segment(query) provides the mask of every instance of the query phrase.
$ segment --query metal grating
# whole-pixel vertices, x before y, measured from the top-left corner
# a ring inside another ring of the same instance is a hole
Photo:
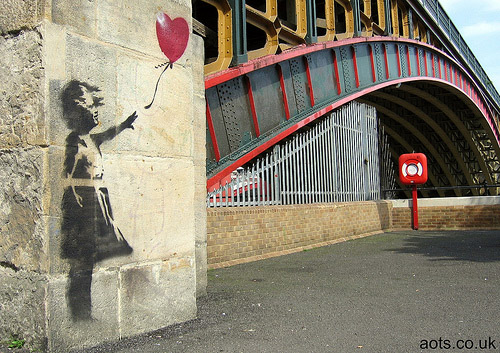
[[[380,199],[380,170],[378,124],[375,107],[353,102],[328,115],[328,117],[305,132],[299,133],[283,144],[275,146],[272,151],[245,168],[240,168],[234,172],[227,184],[207,195],[207,207],[279,205],[376,200]]]

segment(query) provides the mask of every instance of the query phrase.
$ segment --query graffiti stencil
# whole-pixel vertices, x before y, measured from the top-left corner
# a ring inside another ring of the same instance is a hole
[[[111,198],[103,179],[104,171],[101,145],[105,142],[113,139],[125,129],[134,129],[133,124],[138,117],[136,112],[132,113],[121,123],[102,131],[99,110],[104,104],[98,87],[79,80],[71,80],[63,89],[61,96],[63,111],[63,118],[70,131],[66,139],[63,172],[65,183],[61,206],[62,211],[61,230],[61,257],[67,260],[70,266],[66,296],[72,320],[92,320],[91,284],[94,265],[98,262],[112,257],[128,255],[133,251],[114,219]],[[172,19],[164,13],[158,13],[156,23],[156,33],[160,49],[169,61],[155,67],[164,69],[158,78],[151,102],[143,108],[148,109],[153,105],[160,79],[168,67],[172,68],[174,63],[184,54],[189,38],[189,27],[187,21],[183,18]]]
[[[168,67],[173,68],[173,64],[182,56],[187,46],[189,35],[189,26],[184,18],[176,18],[173,20],[166,14],[162,12],[157,14],[156,27],[156,32],[159,46],[161,50],[169,60],[162,64],[156,66],[155,68],[159,68],[164,67],[157,81],[153,97],[150,103],[143,108],[149,109],[153,104],[157,91],[160,79],[167,69]]]
[[[66,295],[72,319],[77,320],[91,319],[91,292],[92,272],[95,263],[111,257],[130,254],[132,250],[121,231],[115,224],[108,190],[103,182],[104,169],[102,159],[101,144],[112,139],[126,129],[133,129],[133,124],[137,117],[136,111],[127,117],[120,125],[113,126],[102,132],[94,132],[101,123],[99,116],[99,107],[103,105],[99,88],[74,79],[66,85],[62,93],[63,117],[70,132],[66,139],[63,177],[66,182],[61,205],[62,211],[61,232],[62,236],[61,257],[67,259],[70,265],[69,280]]]

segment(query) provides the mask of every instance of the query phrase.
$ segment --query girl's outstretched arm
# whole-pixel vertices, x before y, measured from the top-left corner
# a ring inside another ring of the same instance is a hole
[[[91,134],[91,138],[98,147],[104,142],[112,139],[124,130],[129,128],[134,130],[133,123],[138,117],[136,112],[134,112],[126,119],[120,124],[116,126],[110,128],[104,132],[95,134]]]

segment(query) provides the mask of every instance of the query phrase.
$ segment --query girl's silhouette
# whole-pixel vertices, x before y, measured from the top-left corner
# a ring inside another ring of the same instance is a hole
[[[63,116],[71,133],[67,135],[63,176],[66,181],[62,202],[61,243],[61,257],[68,259],[70,264],[69,281],[66,294],[72,318],[76,320],[91,319],[91,287],[93,266],[97,262],[110,257],[129,254],[133,251],[114,221],[108,190],[103,184],[103,169],[101,144],[112,139],[127,128],[133,129],[133,123],[137,117],[136,111],[119,125],[110,128],[103,132],[92,132],[100,125],[98,108],[103,105],[102,98],[98,96],[99,88],[73,79],[66,85],[62,94]]]

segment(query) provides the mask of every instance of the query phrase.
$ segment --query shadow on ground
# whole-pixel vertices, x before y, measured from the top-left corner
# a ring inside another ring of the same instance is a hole
[[[402,248],[393,248],[389,250],[394,252],[408,254],[417,254],[426,256],[438,261],[452,260],[459,261],[482,262],[493,262],[500,261],[500,231],[441,231],[437,232],[429,231],[413,231],[407,233],[408,237],[405,237]]]

